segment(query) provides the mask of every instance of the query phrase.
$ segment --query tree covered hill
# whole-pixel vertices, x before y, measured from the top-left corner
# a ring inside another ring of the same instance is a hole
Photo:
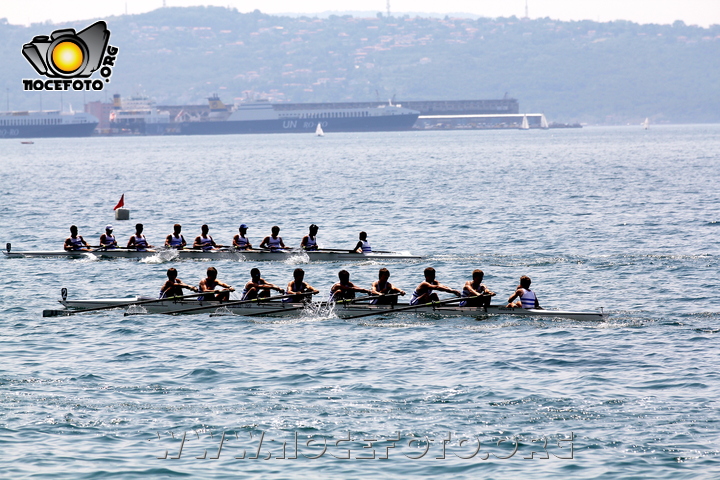
[[[257,93],[276,101],[310,102],[329,101],[420,100],[501,98],[506,94],[519,100],[521,112],[544,112],[550,120],[598,123],[637,123],[649,116],[653,122],[720,122],[720,26],[702,28],[677,22],[672,25],[640,25],[625,21],[600,23],[591,21],[563,22],[549,19],[477,18],[370,17],[332,16],[326,18],[271,16],[257,11],[245,14],[219,7],[193,7],[185,8],[163,8],[144,14],[105,18],[111,31],[110,43],[121,48],[109,88],[104,93],[64,93],[64,102],[79,108],[84,101],[109,99],[113,93],[145,93],[163,104],[205,103],[208,95],[218,93],[225,102]],[[11,109],[37,109],[41,96],[44,108],[59,108],[58,92],[21,92],[21,79],[38,77],[19,51],[35,35],[49,34],[57,28],[85,28],[91,19],[60,25],[38,24],[27,27],[12,25],[0,18],[0,62],[0,87],[4,85]]]

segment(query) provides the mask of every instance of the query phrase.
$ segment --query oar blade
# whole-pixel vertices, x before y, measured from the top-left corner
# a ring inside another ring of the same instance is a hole
[[[44,317],[70,316],[73,312],[66,310],[46,309],[48,310],[43,310],[42,315]]]

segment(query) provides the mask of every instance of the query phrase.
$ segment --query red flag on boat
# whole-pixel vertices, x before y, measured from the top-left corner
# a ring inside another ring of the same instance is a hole
[[[121,198],[117,204],[114,208],[114,210],[117,210],[119,208],[125,207],[124,206],[124,194],[122,194]]]

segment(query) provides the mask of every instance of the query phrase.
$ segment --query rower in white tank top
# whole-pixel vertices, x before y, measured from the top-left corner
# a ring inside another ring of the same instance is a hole
[[[281,237],[279,237],[280,228],[277,226],[273,226],[271,230],[271,235],[264,238],[260,245],[260,249],[268,249],[272,252],[278,252],[290,248],[285,246],[283,241]]]
[[[153,246],[149,244],[146,238],[142,233],[144,228],[142,224],[136,224],[136,230],[135,234],[131,236],[127,244],[127,248],[134,248],[138,251],[145,251],[149,248],[152,248]]]
[[[99,242],[101,247],[107,249],[113,249],[117,248],[117,243],[116,239],[112,233],[113,231],[113,226],[108,224],[105,228],[105,232],[100,237]]]
[[[248,228],[246,224],[241,224],[239,228],[239,233],[233,237],[233,245],[236,249],[241,250],[248,250],[252,248],[252,246],[247,237],[245,236]]]
[[[354,249],[349,252],[351,253],[371,253],[372,249],[368,240],[367,239],[367,233],[363,231],[359,235],[359,240]]]
[[[209,229],[208,225],[204,224],[201,228],[201,234],[194,241],[193,248],[198,249],[205,251],[209,251],[221,246],[215,243],[213,239],[209,234]]]
[[[306,251],[313,251],[318,250],[318,246],[316,238],[319,226],[312,224],[309,228],[309,234],[304,237],[301,241],[301,248]]]
[[[165,246],[167,248],[178,249],[183,249],[187,244],[185,240],[183,235],[180,233],[182,228],[180,224],[175,224],[173,227],[174,232],[166,237]]]
[[[530,290],[531,280],[529,276],[522,276],[520,279],[520,284],[512,296],[508,300],[507,308],[541,309],[537,297],[534,292]]]

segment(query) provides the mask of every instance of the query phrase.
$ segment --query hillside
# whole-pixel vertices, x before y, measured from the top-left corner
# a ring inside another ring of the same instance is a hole
[[[502,98],[506,93],[519,100],[522,112],[544,112],[550,120],[598,123],[638,123],[647,116],[654,122],[720,122],[720,25],[705,29],[677,22],[672,25],[640,25],[629,22],[562,22],[549,19],[384,17],[358,18],[337,15],[326,18],[271,16],[256,12],[245,14],[219,7],[163,8],[145,14],[105,18],[112,33],[110,43],[121,48],[109,90],[100,93],[65,93],[63,101],[78,109],[84,101],[109,99],[113,93],[131,94],[142,91],[164,104],[204,103],[208,95],[217,92],[227,103],[250,92],[261,93],[277,101],[309,102],[389,99],[405,100]],[[23,43],[58,28],[85,28],[92,20],[60,25],[14,26],[0,19],[0,62],[0,83],[12,109],[43,108],[59,108],[59,93],[21,92],[21,78],[38,77],[20,53]]]

